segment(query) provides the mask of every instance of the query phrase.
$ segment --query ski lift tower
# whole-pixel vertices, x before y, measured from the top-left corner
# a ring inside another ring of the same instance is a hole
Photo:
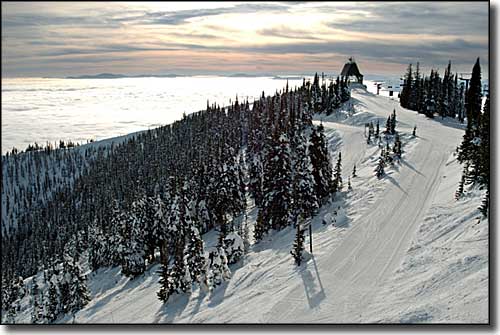
[[[466,93],[468,90],[469,81],[471,80],[472,73],[459,73],[460,76],[459,79],[464,81],[466,82],[466,86],[465,91]]]
[[[459,73],[459,80],[465,81],[466,84],[464,94],[465,94],[464,103],[466,109],[467,107],[468,102],[467,99],[467,95],[469,84],[469,82],[471,79],[472,74],[470,73]]]

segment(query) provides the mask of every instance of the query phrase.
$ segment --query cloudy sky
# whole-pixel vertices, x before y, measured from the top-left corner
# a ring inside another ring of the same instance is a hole
[[[301,74],[318,71],[337,73],[347,58],[354,56],[364,74],[401,75],[409,62],[420,62],[426,70],[431,66],[443,69],[450,58],[454,66],[454,71],[469,72],[476,57],[481,57],[483,77],[487,77],[488,63],[488,2],[426,2],[416,3],[376,2],[331,2],[306,3],[296,2],[248,3],[226,2],[150,3],[144,2],[78,3],[64,2],[56,3],[2,2],[2,77],[61,76],[107,72],[130,74],[215,74],[246,73]]]

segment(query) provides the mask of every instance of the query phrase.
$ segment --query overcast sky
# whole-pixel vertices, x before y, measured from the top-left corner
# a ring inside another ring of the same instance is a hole
[[[307,3],[294,2],[228,3],[205,2],[172,3],[118,2],[104,3],[92,2],[80,3],[62,2],[30,3],[2,2],[2,77],[61,76],[107,72],[127,74],[212,74],[249,73],[299,74],[316,72],[338,73],[348,57],[353,55],[364,74],[402,75],[408,63],[420,62],[424,69],[434,66],[442,71],[450,58],[455,71],[462,72],[470,71],[476,58],[480,56],[484,79],[488,76],[488,2],[426,2],[416,3],[376,2],[329,2]]]

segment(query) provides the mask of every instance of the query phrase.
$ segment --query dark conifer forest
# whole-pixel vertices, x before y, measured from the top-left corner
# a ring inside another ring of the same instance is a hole
[[[461,80],[459,85],[459,74],[452,74],[451,61],[445,70],[443,78],[440,77],[437,70],[432,70],[429,76],[423,77],[420,71],[418,62],[414,73],[410,64],[404,78],[404,84],[400,99],[401,106],[424,114],[431,119],[437,116],[455,118],[462,123],[466,122],[466,127],[462,142],[457,149],[457,160],[464,165],[462,179],[455,194],[457,200],[464,194],[464,184],[471,185],[476,184],[487,190],[480,208],[485,217],[488,213],[490,197],[490,141],[489,137],[490,121],[490,105],[489,94],[483,92],[481,77],[481,65],[478,57],[472,69],[468,87]]]
[[[254,102],[237,100],[225,107],[208,103],[205,110],[187,115],[175,123],[129,136],[118,142],[77,146],[61,142],[59,147],[32,145],[24,152],[14,149],[2,158],[2,307],[12,321],[19,308],[19,301],[28,292],[33,295],[33,323],[51,323],[63,313],[75,313],[87,303],[89,296],[81,266],[85,260],[91,270],[119,265],[123,274],[132,278],[140,275],[152,264],[161,263],[159,300],[167,302],[172,293],[190,291],[192,283],[214,288],[228,277],[228,265],[239,261],[248,246],[249,233],[244,218],[248,198],[259,208],[254,234],[256,243],[271,232],[283,229],[313,216],[318,207],[342,187],[340,154],[334,172],[323,127],[312,125],[313,113],[330,114],[351,98],[346,79],[321,84],[317,73],[312,83],[304,80],[302,87],[285,88],[271,96],[263,95]],[[219,246],[205,258],[202,234],[214,229],[219,233]],[[43,270],[43,283],[34,282],[31,288],[24,288],[23,279],[31,276]],[[294,251],[299,259],[302,246],[300,240]]]

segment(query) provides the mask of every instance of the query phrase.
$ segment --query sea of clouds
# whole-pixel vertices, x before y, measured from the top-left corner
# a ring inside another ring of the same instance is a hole
[[[48,141],[52,143],[61,139],[82,142],[92,139],[96,140],[123,135],[133,132],[171,123],[182,118],[183,113],[187,114],[205,109],[208,100],[226,106],[238,96],[240,101],[248,98],[251,102],[262,94],[271,95],[286,85],[286,79],[278,79],[270,77],[230,77],[196,76],[195,77],[151,78],[87,79],[26,78],[3,79],[2,88],[2,154],[14,147],[24,150],[28,144],[36,142],[44,144]],[[300,86],[302,80],[294,79],[289,80],[289,86]]]

